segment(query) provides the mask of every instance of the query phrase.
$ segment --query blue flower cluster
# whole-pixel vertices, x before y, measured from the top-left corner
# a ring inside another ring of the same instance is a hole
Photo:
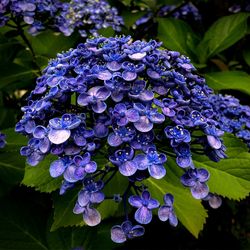
[[[73,212],[82,215],[86,225],[94,226],[100,223],[101,215],[95,207],[106,200],[104,188],[116,174],[128,179],[128,187],[123,194],[114,194],[113,200],[117,202],[124,201],[125,221],[120,225],[113,226],[110,237],[116,242],[123,242],[128,239],[144,234],[144,228],[140,225],[133,226],[128,217],[127,203],[136,208],[134,218],[136,222],[143,225],[151,222],[153,210],[158,209],[159,220],[168,221],[175,227],[178,223],[174,210],[174,196],[168,193],[163,197],[163,204],[152,197],[146,186],[142,185],[142,181],[148,178],[161,179],[167,174],[167,154],[176,154],[176,163],[184,172],[180,182],[189,187],[194,198],[203,199],[209,195],[209,189],[206,183],[210,176],[206,169],[194,167],[191,150],[218,157],[223,159],[225,148],[221,139],[222,131],[216,127],[217,123],[206,106],[213,91],[205,84],[205,80],[196,74],[196,70],[188,58],[176,52],[162,49],[157,41],[131,41],[131,37],[99,37],[90,39],[67,52],[58,55],[56,59],[52,60],[37,81],[36,88],[30,93],[28,105],[22,108],[24,115],[16,126],[16,131],[29,137],[28,145],[21,148],[21,154],[27,157],[27,162],[34,167],[50,153],[58,158],[50,164],[50,173],[53,178],[62,177],[63,182],[59,193],[63,194],[79,182],[83,184]],[[95,155],[105,154],[109,162],[108,166],[99,166],[95,160]],[[131,195],[133,189],[135,194]]]
[[[173,12],[171,15],[171,17],[173,17],[177,19],[188,20],[200,21],[201,20],[201,16],[198,9],[190,2],[186,4],[179,8],[176,7],[178,6],[172,5],[165,5],[161,7],[158,11],[156,15],[160,17],[163,17],[167,15],[171,12]],[[135,22],[135,27],[142,25],[146,23],[151,19],[153,18],[154,14],[152,11],[149,11]],[[176,8],[176,12],[175,10]]]
[[[58,0],[20,0],[22,1],[16,0],[2,0],[0,6],[0,26],[4,26],[9,22],[19,23],[22,21],[29,26],[28,30],[30,34],[35,35],[39,32],[43,30],[48,26],[53,26],[52,20],[56,16],[58,12],[62,7],[63,3]]]
[[[117,9],[112,7],[104,0],[91,1],[89,0],[72,0],[70,3],[59,0],[3,0],[0,4],[0,27],[6,25],[8,22],[18,24],[23,21],[29,27],[28,32],[33,35],[35,35],[44,29],[49,28],[55,31],[59,31],[68,36],[72,34],[76,28],[83,37],[90,33],[95,36],[98,34],[98,30],[102,28],[106,28],[110,26],[115,30],[120,31],[123,20],[118,14]]]
[[[5,141],[6,138],[6,135],[0,132],[0,149],[5,147],[6,143],[6,139]]]
[[[241,138],[247,145],[250,149],[250,107],[245,105],[241,105],[239,100],[237,98],[227,95],[224,96],[220,94],[216,95],[211,95],[209,98],[209,102],[211,106],[211,112],[213,109],[213,118],[217,120],[219,128],[225,132],[232,133],[236,135],[236,137]]]
[[[98,34],[98,30],[103,28],[112,27],[114,30],[119,31],[121,30],[121,25],[123,25],[123,21],[122,17],[118,16],[118,12],[116,8],[110,6],[108,2],[104,0],[97,0],[93,1],[87,0],[71,0],[70,3],[64,3],[63,9],[57,17],[57,26],[62,33],[67,36],[71,35],[75,31],[73,30],[78,30],[82,37],[86,37],[89,31],[92,35],[97,36]]]

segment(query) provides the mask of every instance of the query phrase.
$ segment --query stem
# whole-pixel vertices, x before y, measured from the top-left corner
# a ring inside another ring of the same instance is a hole
[[[20,36],[29,49],[32,55],[33,62],[36,67],[38,70],[40,74],[42,74],[39,66],[36,62],[36,55],[33,48],[31,44],[25,35],[24,31],[22,27],[19,22],[17,22],[13,17],[12,19],[13,21],[17,26],[18,27],[12,26],[18,29],[16,30],[18,31]]]
[[[112,170],[114,169],[111,170],[114,171],[104,183],[104,185],[105,185],[110,182],[117,172],[119,170],[117,169]],[[103,179],[105,176],[104,174]]]
[[[132,182],[129,182],[129,184],[127,188],[122,196],[124,208],[124,211],[126,220],[128,220],[128,216],[127,203],[127,195],[130,189],[133,184]]]

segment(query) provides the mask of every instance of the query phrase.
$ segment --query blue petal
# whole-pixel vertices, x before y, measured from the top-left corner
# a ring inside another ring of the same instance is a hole
[[[119,136],[114,134],[115,133],[110,133],[108,137],[108,144],[111,146],[115,147],[121,145],[123,141],[122,140]]]
[[[79,192],[78,197],[78,202],[80,205],[80,206],[84,207],[88,205],[90,201],[90,195],[88,191],[84,190],[83,190]]]
[[[71,131],[69,130],[59,130],[51,129],[48,134],[48,137],[51,142],[55,144],[59,144],[63,143],[69,139],[71,134]]]
[[[165,193],[163,200],[164,198],[164,202],[167,206],[172,207],[173,205],[174,199],[173,195],[169,194],[168,192],[166,195]]]
[[[137,225],[133,227],[130,233],[131,236],[131,233],[133,238],[135,237],[139,237],[143,235],[144,235],[145,231],[144,227],[139,225]]]
[[[146,52],[136,52],[138,53],[130,54],[128,56],[131,60],[135,60],[136,61],[141,60],[147,55]]]
[[[148,69],[147,72],[147,74],[150,78],[155,79],[160,79],[161,78],[160,74],[155,71],[151,69]]]
[[[139,208],[142,206],[142,200],[140,196],[134,195],[132,196],[130,196],[128,200],[128,202],[129,202],[131,206]]]
[[[81,93],[83,94],[80,94],[77,100],[77,103],[81,106],[87,106],[89,104],[91,96],[90,98],[89,94],[85,93]]]
[[[56,160],[52,162],[50,166],[50,175],[55,178],[63,174],[65,170],[66,166],[62,160]]]
[[[76,214],[80,214],[84,212],[85,208],[85,207],[80,206],[78,203],[78,201],[75,205],[75,207],[73,209],[73,213]]]
[[[98,79],[103,80],[110,80],[112,78],[112,74],[107,70],[104,71],[100,72],[99,72],[97,76]]]
[[[154,113],[156,114],[151,115],[149,118],[151,122],[159,124],[165,121],[165,116],[164,115],[159,113]]]
[[[195,186],[191,187],[191,192],[193,197],[197,199],[201,199],[205,198],[208,194],[209,193],[209,189],[207,185],[204,183],[197,182]]]
[[[150,120],[145,116],[141,116],[138,122],[135,122],[134,125],[137,130],[141,132],[150,132],[148,131],[152,130],[153,126],[152,122],[150,122]]]
[[[178,224],[178,220],[174,212],[172,211],[169,216],[169,221],[170,225],[174,226],[175,228]]]
[[[102,113],[106,110],[107,106],[106,103],[102,101],[99,101],[91,105],[94,112],[100,114],[98,113]]]
[[[94,192],[96,193],[92,193],[90,196],[90,202],[93,203],[101,203],[104,199],[105,197],[103,192]]]
[[[137,165],[137,168],[140,170],[144,170],[148,168],[148,160],[146,156],[147,155],[141,154],[139,154],[135,156],[134,161]]]
[[[43,138],[45,139],[41,139],[39,145],[39,150],[43,153],[47,153],[50,149],[50,144],[51,146],[49,139],[47,138]]]
[[[160,220],[164,222],[168,220],[169,218],[170,213],[171,209],[169,206],[164,205],[160,207],[158,211],[158,216]]]
[[[147,205],[148,209],[154,209],[159,207],[160,205],[159,201],[155,199],[150,199],[148,203],[148,207]]]
[[[86,208],[86,209],[83,214],[83,219],[86,224],[90,226],[94,226],[98,225],[101,221],[101,216],[99,212],[94,208]]]
[[[122,243],[126,241],[126,236],[124,232],[121,227],[122,226],[115,225],[117,226],[113,226],[111,230],[111,238],[113,242],[118,243]]]
[[[108,62],[107,65],[106,65],[109,70],[113,71],[117,71],[121,69],[121,64],[115,61],[111,61],[113,62]]]
[[[208,171],[206,169],[200,168],[198,169],[197,170],[197,175],[196,175],[200,182],[205,182],[209,179],[210,175]]]
[[[76,180],[75,175],[76,166],[75,165],[71,165],[67,167],[64,173],[64,178],[67,182],[72,183],[77,182],[77,178]]]
[[[150,101],[154,99],[154,95],[153,91],[149,90],[144,90],[144,91],[140,93],[139,98],[140,100],[145,101]]]
[[[137,222],[141,224],[149,224],[151,222],[152,218],[152,213],[147,207],[143,206],[139,208],[135,213],[134,217]]]
[[[62,127],[61,123],[61,119],[59,118],[54,118],[49,120],[49,124],[52,128],[57,129],[61,129]]]
[[[137,73],[128,71],[124,71],[122,74],[122,78],[127,81],[132,81],[136,79],[137,77]]]
[[[148,167],[149,173],[152,177],[156,179],[160,179],[164,177],[166,174],[166,170],[164,166],[163,165],[159,165],[153,164]]]
[[[88,173],[93,173],[97,170],[97,166],[96,162],[92,161],[89,162],[89,163],[85,165],[85,171]]]
[[[45,127],[38,125],[40,126],[38,126],[34,129],[33,134],[34,138],[42,139],[43,138],[47,135],[46,134],[47,131]]]
[[[126,161],[126,162],[119,166],[119,170],[122,175],[126,176],[130,176],[134,174],[137,170],[137,168],[136,164],[132,161]]]
[[[220,149],[222,145],[221,140],[216,137],[211,135],[207,135],[207,139],[210,146],[215,149]]]
[[[95,96],[97,98],[103,101],[107,99],[110,95],[111,94],[110,90],[109,90],[105,87],[98,87],[100,88],[96,91]]]
[[[137,110],[133,109],[130,109],[126,111],[126,115],[127,119],[131,122],[135,122],[139,120],[140,116],[139,117],[139,112]]]
[[[180,156],[176,158],[176,162],[178,165],[179,166],[183,168],[189,167],[191,165],[192,161],[191,157],[182,157]]]

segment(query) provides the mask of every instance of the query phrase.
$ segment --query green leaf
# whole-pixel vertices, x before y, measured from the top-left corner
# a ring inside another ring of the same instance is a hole
[[[57,53],[61,53],[63,51],[68,50],[73,47],[74,47],[76,39],[76,36],[74,35],[67,37],[63,35],[58,33],[54,33],[51,31],[46,31],[41,33],[36,36],[29,36],[29,39],[31,43],[36,55],[41,55],[45,56],[49,58],[53,58],[55,57]]]
[[[224,71],[222,72],[215,72],[206,74],[205,77],[208,85],[215,90],[219,91],[220,90],[237,90],[250,95],[250,77],[247,73],[240,71]]]
[[[163,197],[166,193],[170,193],[174,195],[174,208],[177,216],[179,220],[188,230],[191,233],[197,238],[199,233],[203,228],[203,226],[206,220],[207,215],[206,211],[202,205],[200,200],[194,199],[191,194],[189,189],[184,188],[180,182],[180,177],[183,173],[176,164],[174,160],[169,157],[166,165],[167,169],[167,174],[165,178],[160,180],[152,179],[154,178],[149,178],[145,183],[149,188],[150,192],[152,196],[162,202]]]
[[[12,63],[10,63],[0,68],[0,80],[1,84],[0,86],[0,90],[4,90],[6,91],[20,89],[24,88],[32,84],[34,79],[37,75],[38,71],[23,67],[19,65]]]
[[[56,190],[60,188],[62,182],[62,178],[52,178],[50,175],[49,171],[50,163],[56,159],[56,157],[51,155],[46,157],[40,164],[34,167],[28,166],[28,164],[25,168],[25,172],[24,177],[21,183],[29,187],[34,187],[37,191],[49,193]]]
[[[84,223],[81,215],[77,215],[73,213],[73,209],[77,200],[77,197],[79,190],[73,189],[75,190],[70,190],[65,193],[67,194],[61,195],[57,193],[53,195],[54,215],[54,221],[51,227],[51,231],[55,231],[57,229],[61,227],[74,226],[79,226],[84,225]]]
[[[201,63],[205,63],[207,59],[213,56],[226,49],[238,41],[246,35],[247,29],[247,20],[250,14],[244,13],[240,13],[232,15],[223,17],[218,20],[209,28],[201,42],[198,47],[198,53]]]
[[[208,182],[209,187],[210,191],[218,194],[224,197],[237,200],[242,199],[249,195],[250,189],[250,156],[244,143],[239,140],[231,135],[227,135],[224,140],[226,145],[228,158],[224,159],[217,163],[213,162],[204,156],[198,155],[193,155],[194,162],[196,167],[202,167],[207,169],[210,173],[210,178]]]
[[[1,131],[6,135],[6,137],[7,145],[2,149],[0,151],[0,181],[2,182],[7,186],[12,186],[17,184],[22,180],[24,172],[25,160],[25,158],[20,155],[19,150],[20,152],[20,147],[24,145],[26,142],[26,138],[23,136],[15,133],[13,129],[9,129]]]
[[[41,231],[45,229],[41,213],[40,215],[36,208],[35,210],[33,205],[27,206],[25,199],[20,202],[7,200],[5,198],[0,201],[0,249],[3,250],[49,250],[43,234]]]
[[[195,50],[196,52],[196,43],[197,45],[199,39],[197,37],[189,25],[185,22],[181,20],[177,20],[172,18],[158,18],[158,34],[159,40],[161,40],[168,49],[175,50],[185,55],[190,57],[192,60],[196,61]]]
[[[81,215],[76,215],[73,213],[73,209],[77,200],[78,193],[81,189],[68,191],[65,195],[61,196],[57,193],[53,195],[54,213],[54,221],[51,228],[51,231],[55,231],[57,229],[61,227],[74,226],[84,226],[85,224]],[[117,217],[121,216],[122,212],[122,204],[116,203],[111,200],[104,200],[101,204],[96,207],[101,214],[102,220],[111,217]],[[120,173],[117,173],[116,175],[106,187],[105,186],[104,192],[106,196],[111,196],[118,193],[123,193],[127,186],[128,182],[126,178],[122,177]]]
[[[101,224],[96,227],[90,228],[92,227],[84,227],[82,228],[78,227],[74,227],[59,229],[54,232],[48,233],[47,238],[48,243],[51,250],[65,250],[74,249],[78,247],[82,247],[83,249],[94,250],[100,249],[100,245],[102,249],[115,249],[116,244],[111,241],[110,230],[113,224],[109,223],[104,223],[106,224]]]
[[[243,57],[245,61],[248,65],[249,67],[250,65],[250,48],[248,47],[244,49],[243,52]]]

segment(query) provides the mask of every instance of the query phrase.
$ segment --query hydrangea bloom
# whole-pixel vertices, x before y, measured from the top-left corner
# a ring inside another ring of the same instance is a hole
[[[94,36],[98,35],[97,31],[102,28],[112,27],[115,31],[120,31],[121,27],[120,27],[123,23],[122,17],[118,16],[118,12],[116,8],[110,6],[107,1],[103,0],[94,1],[86,0],[72,0],[68,3],[64,3],[63,9],[57,17],[57,26],[62,33],[67,36],[71,35],[76,28],[82,36],[86,37],[89,31]]]
[[[30,27],[28,30],[30,34],[35,35],[46,28],[49,28],[55,31],[59,31],[68,36],[72,34],[76,28],[79,31],[80,35],[85,37],[90,33],[95,36],[98,34],[98,29],[110,27],[119,32],[123,23],[122,17],[118,16],[118,12],[116,8],[112,7],[104,0],[93,1],[89,0],[73,0],[69,2],[58,0],[3,0],[0,4],[0,27],[6,25],[9,20],[19,23],[23,22]]]
[[[0,25],[3,26],[10,20],[14,20],[14,22],[19,23],[22,21],[29,26],[29,32],[34,35],[43,30],[48,26],[53,27],[53,19],[61,9],[63,5],[62,1],[56,0],[24,0],[20,1],[16,0],[3,0],[0,5]]]
[[[193,198],[202,199],[208,195],[209,189],[206,183],[209,177],[207,170],[195,167],[191,158],[198,145],[204,154],[215,160],[225,157],[225,147],[221,139],[222,131],[217,127],[218,123],[208,111],[209,99],[213,92],[205,83],[204,79],[197,75],[189,59],[174,51],[170,51],[160,48],[161,44],[153,40],[148,42],[140,41],[132,42],[130,37],[97,37],[77,46],[77,48],[58,55],[56,59],[50,61],[42,76],[38,78],[36,86],[29,96],[27,105],[22,108],[24,115],[16,126],[16,131],[25,135],[29,138],[28,146],[21,148],[21,154],[27,157],[27,162],[33,167],[43,160],[46,155],[53,154],[58,158],[50,164],[50,173],[53,178],[63,178],[60,194],[64,194],[77,183],[82,183],[83,186],[79,193],[74,210],[75,214],[82,214],[86,224],[93,226],[100,223],[101,215],[95,207],[111,197],[105,194],[105,188],[115,175],[119,175],[119,178],[127,178],[129,185],[122,195],[115,192],[112,197],[113,202],[124,202],[125,222],[120,226],[114,226],[111,233],[112,239],[117,242],[142,235],[145,230],[140,226],[134,226],[129,222],[127,205],[137,208],[134,214],[135,220],[141,224],[148,224],[152,219],[152,209],[159,209],[159,218],[163,221],[169,220],[171,225],[177,226],[172,194],[165,194],[163,206],[150,194],[150,190],[141,183],[147,178],[162,179],[167,173],[167,153],[176,153],[176,164],[185,172],[181,179],[184,186],[190,187]],[[109,164],[104,166],[97,163],[96,157],[104,154]],[[131,187],[137,193],[131,196]]]
[[[228,95],[224,96],[219,94],[220,95],[211,95],[209,99],[210,111],[212,117],[217,120],[219,128],[225,132],[232,133],[236,135],[236,137],[241,138],[248,146],[250,149],[250,107],[245,105],[241,105],[239,100],[236,98]],[[208,108],[207,110],[203,112],[208,112]]]
[[[6,143],[5,138],[6,140],[6,135],[0,132],[0,149],[5,147]]]

